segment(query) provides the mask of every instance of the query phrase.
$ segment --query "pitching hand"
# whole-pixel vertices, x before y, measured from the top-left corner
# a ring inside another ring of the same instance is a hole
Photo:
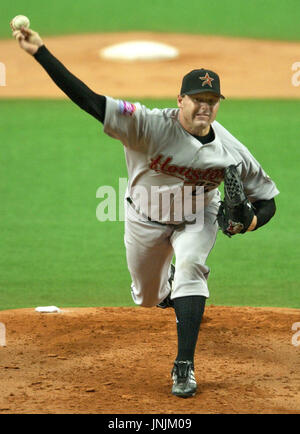
[[[38,48],[44,44],[38,33],[30,29],[21,28],[20,30],[13,30],[13,36],[19,43],[20,47],[30,54],[33,55],[37,52]]]

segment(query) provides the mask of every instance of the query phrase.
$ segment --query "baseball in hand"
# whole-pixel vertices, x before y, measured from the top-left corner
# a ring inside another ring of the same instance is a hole
[[[11,22],[11,27],[12,25],[13,30],[20,30],[23,26],[26,30],[27,29],[30,27],[30,22],[28,18],[26,16],[22,15],[18,15],[14,17]]]

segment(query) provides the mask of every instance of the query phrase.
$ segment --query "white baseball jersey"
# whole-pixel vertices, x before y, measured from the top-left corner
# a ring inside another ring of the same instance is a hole
[[[139,103],[132,104],[128,102],[107,97],[107,101],[104,125],[104,131],[110,136],[121,141],[124,146],[128,172],[128,186],[126,195],[131,198],[136,208],[146,215],[157,221],[175,223],[157,210],[159,203],[151,199],[151,186],[158,186],[161,193],[167,191],[171,192],[188,185],[204,187],[204,199],[205,207],[214,204],[216,211],[220,198],[218,187],[223,180],[223,169],[232,164],[239,164],[239,172],[241,176],[245,191],[250,201],[271,199],[279,193],[276,186],[247,148],[234,137],[217,120],[211,124],[216,136],[212,142],[203,144],[184,129],[178,119],[179,109],[175,108],[157,109],[149,109]]]

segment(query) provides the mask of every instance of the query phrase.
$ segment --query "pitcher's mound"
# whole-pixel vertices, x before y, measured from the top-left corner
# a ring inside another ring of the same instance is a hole
[[[112,33],[66,35],[47,37],[43,40],[46,46],[68,69],[96,92],[118,98],[125,96],[136,101],[142,98],[171,98],[175,101],[181,86],[182,77],[191,70],[203,67],[213,70],[220,75],[222,91],[227,98],[300,98],[300,86],[292,84],[293,72],[291,68],[299,58],[300,42],[260,40],[256,39],[214,36],[208,35],[147,32],[120,32]],[[0,48],[1,58],[5,59],[5,65],[9,80],[6,86],[2,86],[0,98],[42,98],[66,98],[65,94],[53,83],[39,65],[21,50],[15,40],[0,40]],[[101,57],[99,53],[111,46],[114,60]],[[158,56],[167,56],[161,45],[173,48],[167,58]],[[131,49],[137,40],[140,44],[135,50]],[[155,60],[150,58],[155,50]],[[124,53],[128,55],[124,61]],[[144,46],[144,42],[151,43]]]
[[[195,397],[185,400],[171,395],[171,380],[170,373],[176,353],[177,341],[175,315],[172,309],[161,310],[157,308],[61,308],[61,313],[37,313],[34,308],[0,312],[0,320],[6,327],[6,347],[0,347],[0,413],[144,413],[178,413],[300,413],[300,357],[295,325],[299,319],[299,310],[285,309],[207,306],[201,329],[195,357],[196,377],[198,381],[199,389]]]

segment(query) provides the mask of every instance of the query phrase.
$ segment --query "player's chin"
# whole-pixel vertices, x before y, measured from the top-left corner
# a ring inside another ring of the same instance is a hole
[[[198,127],[205,128],[209,126],[210,124],[210,119],[207,117],[196,117],[194,120],[194,125]]]

